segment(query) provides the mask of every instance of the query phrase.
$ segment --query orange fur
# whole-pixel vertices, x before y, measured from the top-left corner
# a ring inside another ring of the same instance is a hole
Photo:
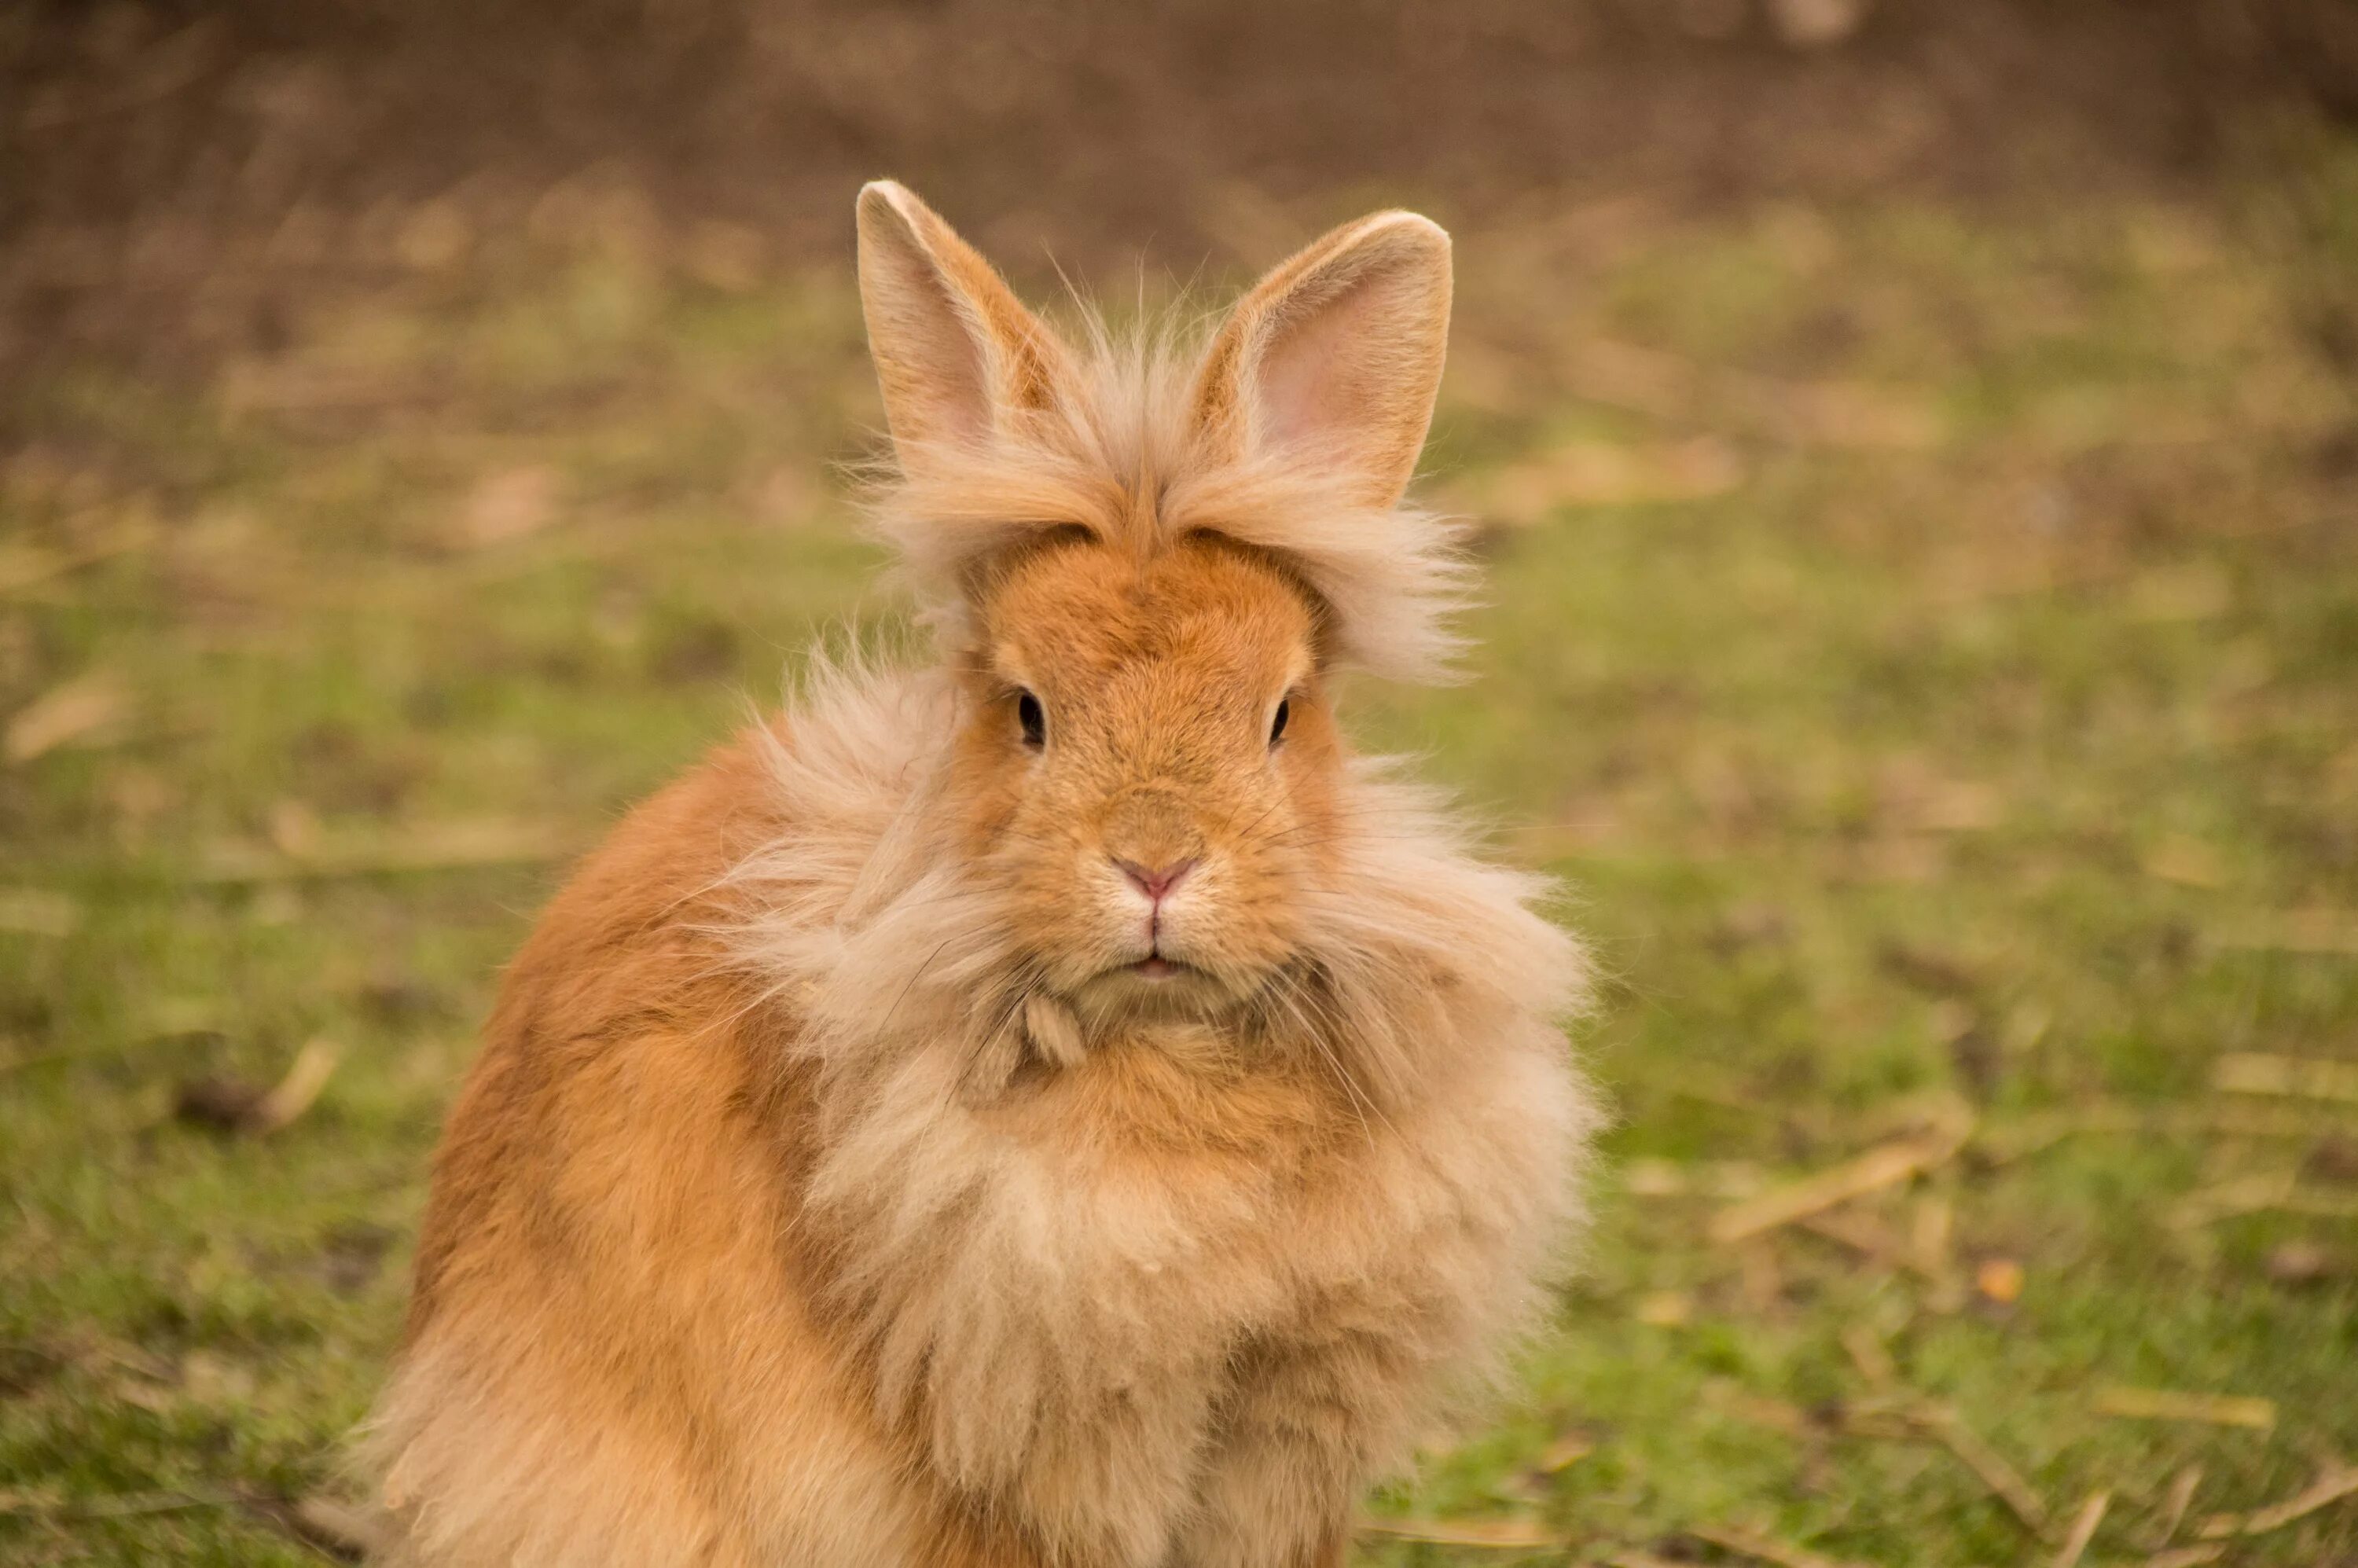
[[[706,1564],[718,1568],[1329,1568],[1342,1560],[1353,1498],[1527,1319],[1577,1206],[1574,1178],[1594,1116],[1553,1022],[1582,999],[1580,950],[1529,908],[1540,884],[1470,857],[1433,801],[1345,746],[1325,693],[1339,661],[1430,665],[1458,580],[1438,526],[1396,505],[1428,416],[1447,311],[1447,241],[1421,218],[1382,214],[1321,240],[1249,294],[1194,368],[1165,350],[1070,349],[907,191],[881,185],[860,202],[862,294],[903,476],[883,508],[943,639],[932,670],[820,666],[789,714],[748,732],[633,814],[552,905],[513,968],[437,1162],[407,1337],[370,1433],[406,1563]]]

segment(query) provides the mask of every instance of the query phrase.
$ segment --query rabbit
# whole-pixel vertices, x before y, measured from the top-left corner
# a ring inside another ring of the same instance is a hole
[[[1581,1171],[1598,1112],[1562,1029],[1588,994],[1584,949],[1535,909],[1547,883],[1478,858],[1440,799],[1344,742],[1331,687],[1350,667],[1415,679],[1446,673],[1469,571],[1447,524],[1403,503],[1444,367],[1452,286],[1449,237],[1420,215],[1386,211],[1336,229],[1271,272],[1191,351],[1182,334],[1053,330],[939,217],[897,183],[873,182],[857,199],[858,283],[894,460],[876,503],[937,657],[820,661],[783,715],[755,723],[631,814],[560,892],[511,967],[436,1159],[403,1342],[367,1433],[398,1564],[738,1568],[1332,1568],[1345,1560],[1357,1497],[1401,1465],[1532,1322],[1581,1217]]]

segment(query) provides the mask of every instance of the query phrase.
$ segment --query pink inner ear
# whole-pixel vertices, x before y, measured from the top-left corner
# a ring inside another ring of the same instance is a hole
[[[1388,353],[1389,346],[1373,339],[1382,329],[1382,311],[1373,308],[1368,280],[1355,280],[1353,287],[1276,323],[1258,367],[1255,388],[1259,432],[1263,440],[1276,446],[1298,446],[1341,455],[1374,424],[1379,428],[1390,423],[1370,395],[1371,371]]]
[[[924,258],[913,255],[893,261],[901,295],[892,310],[892,348],[878,343],[881,373],[899,378],[902,395],[932,429],[919,428],[911,434],[968,440],[986,435],[991,423],[988,383],[982,352],[943,280]]]

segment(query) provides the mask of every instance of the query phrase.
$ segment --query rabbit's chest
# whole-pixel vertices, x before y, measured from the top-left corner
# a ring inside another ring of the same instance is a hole
[[[1017,1209],[1044,1201],[1055,1239],[1041,1254],[1044,1269],[1109,1303],[1132,1303],[1171,1329],[1196,1324],[1216,1337],[1233,1323],[1260,1323],[1287,1287],[1303,1282],[1300,1227],[1308,1222],[1342,1223],[1365,1244],[1380,1241],[1386,1143],[1397,1141],[1400,1127],[1372,1123],[1342,1094],[1311,1075],[1275,1071],[1197,1076],[1156,1052],[1102,1057],[1000,1121],[1011,1154],[998,1200]]]
[[[1112,1383],[1156,1368],[1236,1367],[1240,1346],[1330,1339],[1339,1318],[1379,1333],[1383,1315],[1493,1283],[1496,1271],[1516,1267],[1517,1217],[1548,1206],[1568,1162],[1562,1071],[1531,1056],[1506,1052],[1494,1061],[1470,1061],[1455,1082],[1412,1104],[1379,1110],[1323,1075],[1275,1073],[1203,1083],[1148,1065],[1110,1083],[1080,1081],[1034,1119],[1011,1119],[1007,1172],[983,1204],[982,1230],[1031,1237],[1025,1288],[1039,1300],[1042,1324],[1066,1315],[1098,1327],[1079,1341],[1127,1348],[1100,1369]]]
[[[945,1108],[941,1088],[914,1072],[882,1085],[822,1167],[812,1196],[841,1226],[836,1292],[863,1318],[883,1404],[917,1417],[936,1466],[962,1487],[997,1494],[1052,1534],[1129,1542],[1108,1560],[1154,1562],[1252,1384],[1344,1347],[1356,1357],[1349,1384],[1399,1425],[1433,1363],[1496,1303],[1520,1295],[1567,1162],[1562,1075],[1536,1061],[1466,1066],[1420,1103],[1371,1116],[1309,1077],[1230,1076],[1206,1082],[1141,1062],[1124,1075],[1076,1073],[1051,1092],[980,1115]],[[1374,1453],[1403,1435],[1387,1431],[1351,1440]],[[1390,1338],[1400,1354],[1367,1353]]]

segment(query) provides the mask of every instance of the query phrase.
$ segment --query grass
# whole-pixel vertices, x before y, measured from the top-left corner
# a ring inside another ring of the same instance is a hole
[[[1414,750],[1500,824],[1501,852],[1561,871],[1609,980],[1581,1048],[1617,1105],[1587,1264],[1491,1427],[1434,1435],[1419,1476],[1370,1500],[1369,1563],[1783,1557],[1901,1565],[2051,1561],[2084,1498],[2111,1494],[2083,1562],[2143,1562],[2171,1538],[2172,1483],[2198,1466],[2178,1545],[2212,1516],[2280,1502],[2358,1451],[2358,1103],[2221,1094],[2227,1054],[2358,1061],[2358,417],[2327,328],[2358,250],[2260,192],[2012,216],[1891,205],[1638,226],[1563,291],[1482,266],[1517,237],[1466,233],[1466,314],[1435,449],[1444,499],[1501,518],[1470,686],[1353,693],[1369,742]],[[847,279],[827,272],[731,292],[596,247],[464,276],[428,272],[301,326],[290,348],[174,390],[74,369],[7,391],[24,439],[0,488],[0,1560],[297,1563],[315,1556],[256,1504],[332,1487],[339,1437],[365,1410],[395,1333],[428,1151],[503,960],[573,849],[730,727],[826,627],[892,608],[827,476],[875,420]],[[1710,1239],[1726,1205],[1942,1129],[1930,1170],[1746,1241]],[[268,1135],[224,1133],[173,1115],[179,1085],[204,1076],[269,1084],[314,1039],[342,1050],[319,1102]],[[2358,1498],[2221,1545],[2230,1564],[2310,1564],[2358,1553]],[[2268,1400],[2266,1425],[2119,1415],[2115,1387]],[[2042,1538],[1994,1489],[1985,1448],[2044,1509]]]

